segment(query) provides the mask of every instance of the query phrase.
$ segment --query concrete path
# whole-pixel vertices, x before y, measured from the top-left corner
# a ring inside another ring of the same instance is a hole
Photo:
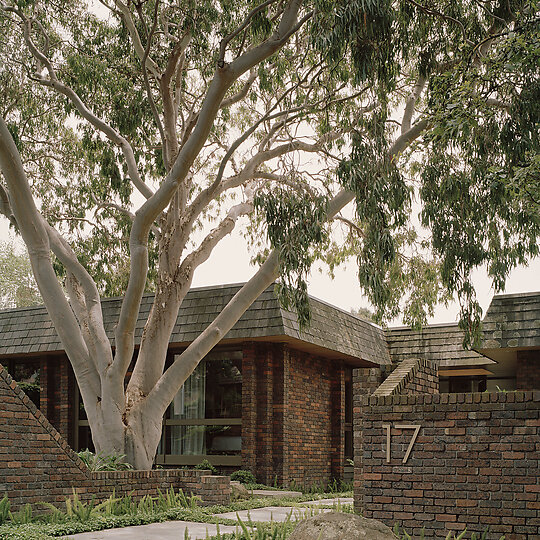
[[[213,524],[178,521],[171,521],[159,523],[76,534],[63,538],[77,540],[183,540],[187,529],[190,540],[200,540],[217,534],[217,526]],[[217,517],[236,520],[237,516],[246,524],[251,518],[251,522],[281,522],[286,521],[290,515],[292,520],[308,517],[314,512],[328,512],[332,509],[318,509],[317,507],[323,506],[352,504],[353,498],[340,498],[336,497],[309,501],[300,503],[296,506],[279,507],[273,506],[236,512],[230,512],[213,515]],[[220,533],[230,533],[239,530],[238,526],[219,525]]]
[[[337,497],[335,498],[320,499],[304,502],[300,504],[305,505],[310,505],[308,506],[316,505],[320,506],[321,505],[326,505],[324,506],[333,505],[351,505],[354,503],[354,499],[351,496],[350,498],[346,497]]]
[[[301,497],[303,493],[296,491],[272,490],[259,490],[255,489],[249,491],[256,497],[278,498],[289,497]]]
[[[290,517],[291,521],[302,519],[311,515],[313,508],[285,507],[263,507],[265,508],[247,510],[236,512],[231,512],[220,514],[216,514],[216,517],[231,519],[236,519],[238,518],[245,523],[250,521],[255,522],[281,522],[285,521]],[[325,509],[317,509],[317,512],[326,512],[331,510]]]
[[[236,512],[230,512],[213,515],[217,517],[236,520],[238,518],[244,522],[251,520],[253,522],[282,522],[287,520],[290,514],[292,520],[302,519],[311,515],[315,508],[315,512],[328,512],[332,509],[324,509],[316,508],[322,506],[352,504],[353,498],[339,498],[334,498],[322,499],[299,503],[294,507],[277,507],[273,506]]]

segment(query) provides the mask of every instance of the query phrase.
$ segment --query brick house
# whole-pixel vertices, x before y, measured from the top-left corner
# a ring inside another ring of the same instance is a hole
[[[270,287],[256,301],[227,335],[200,364],[173,401],[165,416],[163,433],[155,463],[165,466],[195,465],[206,458],[221,469],[244,468],[256,472],[258,479],[265,482],[312,484],[345,477],[348,458],[352,458],[352,372],[354,368],[391,364],[382,329],[320,301],[312,300],[312,325],[304,333],[300,333],[295,315],[281,308]],[[75,450],[92,447],[89,429],[71,367],[45,309],[41,306],[0,312],[0,361],[34,400],[41,410]],[[191,289],[182,304],[169,346],[169,363],[199,334],[239,289],[241,285]],[[111,340],[120,308],[120,299],[105,299],[102,304],[105,326]],[[152,301],[152,295],[146,295],[141,305],[136,340],[140,338]]]
[[[404,328],[383,329],[321,301],[311,299],[312,325],[300,334],[295,314],[281,308],[269,287],[226,336],[200,364],[176,397],[165,415],[163,433],[155,463],[165,466],[194,465],[206,458],[222,469],[244,468],[255,472],[260,482],[285,484],[309,484],[326,482],[333,478],[351,478],[352,472],[347,460],[353,455],[353,369],[366,378],[366,388],[379,385],[402,360],[418,357],[433,361],[438,366],[442,392],[481,390],[483,386],[512,389],[521,385],[539,388],[540,321],[540,294],[496,296],[485,318],[485,347],[476,351],[464,351],[461,346],[463,337],[456,325],[434,325],[417,332]],[[0,361],[33,399],[50,421],[75,449],[91,447],[90,432],[69,362],[44,307],[0,311]],[[242,285],[192,289],[183,302],[169,345],[169,363],[197,336],[233,296]],[[103,304],[104,321],[111,340],[120,308],[120,299],[104,299]],[[136,339],[140,338],[153,296],[147,294],[142,301]]]

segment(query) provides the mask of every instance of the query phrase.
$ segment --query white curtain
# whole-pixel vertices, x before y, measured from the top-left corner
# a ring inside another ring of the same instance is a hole
[[[171,419],[205,419],[205,407],[206,367],[206,362],[202,361],[184,384],[173,400]],[[206,453],[205,442],[205,425],[197,425],[195,426],[171,426],[171,453],[179,455],[185,454],[190,455],[202,455]]]

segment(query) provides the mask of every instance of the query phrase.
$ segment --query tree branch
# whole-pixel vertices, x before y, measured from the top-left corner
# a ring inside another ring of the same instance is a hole
[[[221,104],[220,108],[226,108],[240,101],[246,97],[250,88],[257,77],[256,71],[252,69],[249,76],[247,80],[244,84],[239,92],[229,98],[223,100]]]
[[[231,208],[226,216],[217,227],[210,232],[201,243],[198,248],[187,256],[180,266],[178,275],[185,275],[187,268],[192,271],[208,259],[213,250],[219,241],[232,232],[239,217],[250,213],[253,209],[252,194],[248,201],[236,205]]]
[[[220,341],[264,290],[274,282],[279,276],[278,253],[274,250],[252,278],[244,285],[210,325],[196,338],[165,372],[153,388],[140,408],[140,414],[144,416],[151,410],[157,410],[164,413],[183,383],[192,372],[203,357]],[[406,133],[397,139],[389,151],[388,157],[393,160],[397,154],[401,152],[427,128],[428,124],[427,119],[418,122]],[[343,189],[330,201],[326,214],[327,220],[330,220],[350,202],[355,198],[353,192]]]
[[[410,3],[416,7],[421,11],[429,15],[435,16],[454,23],[459,26],[463,35],[465,41],[469,42],[465,28],[462,22],[455,18],[447,15],[439,11],[423,5],[419,3],[414,0],[406,0]]]
[[[411,94],[407,100],[402,120],[401,127],[401,133],[402,135],[410,129],[411,125],[412,117],[414,113],[415,107],[426,83],[426,79],[423,75],[419,75],[415,85]]]
[[[143,61],[145,48],[144,48],[132,17],[129,7],[120,0],[115,0],[115,4],[120,12],[129,33],[136,53],[141,61]],[[144,63],[155,79],[158,81],[161,75],[158,65],[153,61],[151,57],[147,57]]]
[[[239,57],[231,64],[217,69],[204,99],[195,128],[180,150],[174,164],[154,195],[144,203],[137,213],[130,233],[130,250],[131,256],[130,277],[122,305],[116,332],[116,358],[119,364],[119,369],[127,369],[134,349],[134,331],[141,299],[143,294],[148,267],[148,234],[152,224],[171,201],[180,185],[184,182],[196,158],[205,144],[216,116],[227,90],[244,73],[273,54],[283,46],[291,34],[302,26],[295,23],[301,0],[290,0],[284,11],[278,30],[270,39]],[[301,20],[302,25],[307,18]]]
[[[0,213],[4,215],[17,230],[18,226],[15,216],[13,214],[9,200],[8,194],[2,185],[0,183]]]
[[[149,55],[153,37],[157,26],[158,18],[159,1],[156,0],[154,12],[154,19],[152,27],[147,37],[147,43],[144,52],[143,58],[141,62],[141,66],[145,88],[150,107],[159,132],[162,143],[162,150],[163,160],[165,167],[169,167],[168,147],[163,126],[153,97],[146,66],[146,61]],[[142,20],[142,13],[140,13],[141,18]]]
[[[392,158],[406,149],[408,145],[418,138],[421,134],[429,128],[430,124],[427,119],[422,119],[406,132],[400,135],[393,144],[390,149],[389,153]]]
[[[101,209],[114,209],[130,218],[132,222],[135,218],[135,214],[134,214],[125,208],[115,203],[109,202],[102,202],[97,204],[96,210],[94,211],[94,215]],[[161,232],[159,228],[154,224],[153,224],[151,228],[152,231],[158,239],[161,235]]]
[[[267,0],[254,8],[249,12],[241,26],[231,33],[226,36],[221,42],[220,46],[220,50],[218,64],[219,67],[223,67],[225,62],[225,58],[226,48],[230,41],[242,32],[249,24],[252,18],[258,13],[268,6],[276,2],[278,0]]]
[[[360,238],[364,238],[365,234],[363,230],[359,227],[352,221],[340,215],[336,215],[333,219],[336,221],[340,221],[349,227],[350,230],[355,232]]]
[[[11,9],[21,18],[23,25],[23,30],[24,38],[28,48],[36,60],[45,66],[49,75],[49,80],[39,73],[36,74],[35,80],[44,86],[52,88],[69,99],[84,119],[85,119],[97,129],[107,136],[113,143],[119,146],[123,153],[127,166],[129,175],[132,182],[142,195],[148,198],[152,196],[152,191],[144,182],[140,177],[137,165],[133,151],[128,141],[86,107],[75,91],[58,80],[54,68],[49,60],[34,44],[31,37],[31,22],[21,11]],[[2,4],[2,10],[6,8]]]
[[[196,268],[208,259],[216,245],[233,230],[239,217],[249,213],[253,210],[252,191],[247,191],[248,200],[231,208],[225,218],[203,239],[198,248],[189,254],[176,269],[170,279],[169,287],[158,289],[144,332],[145,339],[142,340],[138,359],[127,389],[128,404],[133,401],[132,397],[148,394],[162,375],[165,363],[167,344],[182,301],[189,289]]]
[[[169,170],[177,154],[179,145],[176,127],[179,103],[175,103],[175,89],[171,88],[172,78],[176,72],[178,78],[181,76],[181,71],[178,71],[179,65],[191,40],[191,34],[187,31],[182,38],[175,46],[169,57],[164,74],[160,81],[160,88],[163,104],[165,131],[163,143],[167,148],[167,160],[164,161],[166,170]]]

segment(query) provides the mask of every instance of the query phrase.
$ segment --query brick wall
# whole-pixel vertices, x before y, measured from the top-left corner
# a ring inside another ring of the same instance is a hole
[[[209,476],[207,471],[168,470],[90,473],[61,435],[20,389],[0,365],[0,493],[7,495],[15,509],[26,503],[49,502],[54,503],[61,502],[72,493],[74,487],[84,500],[95,495],[97,500],[107,498],[114,490],[118,496],[134,492],[137,497],[148,494],[156,495],[158,488],[164,491],[171,487],[200,495],[206,504],[224,504],[230,501],[230,486],[228,477]]]
[[[353,481],[355,501],[360,495],[363,485],[361,481],[363,468],[363,454],[357,450],[363,447],[363,436],[362,421],[365,415],[364,410],[367,402],[367,398],[380,386],[383,375],[379,368],[361,368],[353,370],[353,436],[354,458]]]
[[[280,484],[289,485],[293,483],[309,486],[318,483],[326,483],[334,477],[342,478],[344,455],[344,396],[345,388],[344,367],[341,362],[316,357],[290,348],[285,344],[255,343],[245,343],[243,349],[243,366],[242,467],[252,471],[259,481],[272,484],[276,481]]]
[[[516,366],[516,388],[523,390],[540,390],[540,350],[525,350],[516,352],[517,361]]]
[[[346,417],[345,410],[346,406],[345,399],[345,365],[336,365],[333,371],[330,382],[331,423],[331,477],[338,479],[344,479],[345,455],[345,425]]]
[[[402,361],[397,366],[378,388],[374,391],[373,395],[378,396],[385,396],[399,394],[406,394],[439,393],[439,388],[438,377],[435,366],[430,360],[415,358],[410,358]]]
[[[275,479],[281,484],[283,480],[283,417],[285,393],[283,372],[284,368],[284,346],[280,344],[246,343],[243,348],[242,377],[242,468],[252,471],[260,482],[273,483]]]
[[[71,410],[74,393],[74,376],[69,361],[65,355],[59,356],[43,356],[40,360],[40,384],[41,388],[40,399],[40,409],[54,427],[66,440],[69,444],[73,444],[74,438],[73,428],[74,422],[73,414],[77,411],[77,407]]]
[[[286,431],[287,451],[289,455],[288,472],[289,482],[293,480],[301,485],[309,486],[317,483],[326,482],[332,477],[332,411],[332,393],[332,379],[337,376],[329,361],[291,350],[289,356],[288,383],[290,391],[284,426]],[[335,427],[339,430],[339,418]]]
[[[510,540],[540,537],[540,391],[506,393],[399,395],[364,398],[362,423],[355,423],[355,430],[362,429],[361,446],[354,449],[361,457],[361,469],[356,477],[358,484],[355,494],[355,505],[365,516],[379,519],[391,526],[398,521],[411,534],[419,535],[423,526],[427,537],[445,537],[448,531],[481,532],[490,527],[488,538],[497,539],[503,534]],[[420,431],[407,463],[402,462],[413,433],[412,429],[398,430],[395,425],[421,425]],[[391,462],[387,463],[386,449],[387,431],[382,425],[391,425]]]
[[[242,457],[242,468],[251,471],[255,474],[257,467],[257,454],[255,450],[257,438],[257,411],[256,396],[257,374],[256,356],[257,354],[256,344],[252,342],[243,343],[242,358],[242,447],[241,451]]]
[[[162,470],[109,472],[96,472],[90,474],[92,481],[92,489],[86,493],[91,495],[97,491],[101,493],[110,494],[115,491],[116,496],[123,496],[131,493],[136,499],[146,495],[156,496],[159,489],[162,493],[171,488],[176,490],[181,489],[186,493],[191,493],[200,496],[204,504],[208,505],[215,504],[228,504],[230,500],[230,478],[226,476],[212,476],[209,471],[199,470],[166,469]]]

